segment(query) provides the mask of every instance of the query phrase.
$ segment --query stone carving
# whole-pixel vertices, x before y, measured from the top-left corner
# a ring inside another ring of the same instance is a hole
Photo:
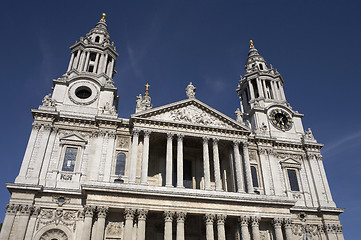
[[[6,209],[6,213],[9,214],[14,214],[12,215],[16,214],[16,213],[18,210],[20,206],[16,204],[7,204]]]
[[[95,207],[87,205],[85,205],[84,208],[84,216],[87,217],[93,217],[94,212],[95,208]]]
[[[55,101],[51,98],[51,94],[49,94],[45,96],[42,101],[42,106],[45,107],[50,108],[54,108],[55,106]]]
[[[259,216],[252,216],[250,217],[251,225],[254,226],[259,226],[259,221],[261,220]]]
[[[104,106],[104,107],[101,108],[101,113],[105,115],[115,115],[117,114],[115,106],[110,104],[109,102],[106,102]]]
[[[188,86],[186,88],[186,94],[188,98],[193,98],[195,97],[196,87],[193,86],[191,81]]]
[[[209,213],[204,216],[204,217],[206,224],[213,224],[213,223],[215,216],[214,214],[209,214]]]
[[[136,211],[135,209],[127,208],[124,210],[124,215],[126,220],[133,220],[135,215]]]
[[[137,210],[138,216],[138,221],[141,220],[145,221],[148,213],[148,210],[144,209],[139,209]]]
[[[298,214],[298,218],[303,222],[306,222],[307,220],[307,214],[305,212],[301,212]]]
[[[123,148],[128,148],[129,144],[129,138],[121,137],[120,139],[119,137],[118,143],[118,147]]]
[[[172,222],[173,220],[174,212],[170,211],[165,211],[164,214],[164,218],[165,222]]]
[[[55,240],[53,239],[60,240],[68,240],[68,237],[62,230],[58,229],[52,229],[47,231],[43,234],[42,235],[39,240]]]
[[[177,212],[177,222],[184,222],[186,218],[186,213],[184,212]]]
[[[303,236],[303,239],[313,239],[314,236],[319,236],[320,234],[318,225],[302,224],[293,224],[292,228],[292,232],[294,235]]]
[[[98,217],[99,218],[106,218],[106,216],[108,212],[108,207],[100,206],[102,207],[97,207]]]
[[[60,180],[69,181],[73,180],[72,179],[72,176],[74,175],[70,174],[61,173],[60,178]]]
[[[75,230],[76,224],[76,220],[77,212],[75,211],[58,209],[54,210],[55,209],[42,209],[40,212],[40,218],[38,222],[37,229],[39,229],[39,224],[45,225],[54,224],[56,225],[61,224],[66,226],[73,227],[73,230]]]
[[[240,123],[243,121],[242,116],[242,114],[239,108],[237,108],[234,114],[235,114],[236,118],[236,121]]]
[[[282,226],[282,222],[283,222],[281,218],[274,218],[272,222],[272,223],[274,226],[275,227],[281,227]]]
[[[261,126],[255,130],[255,133],[258,135],[266,135],[268,133],[268,129],[267,125],[263,122],[262,122]]]
[[[249,221],[249,217],[247,216],[240,216],[238,220],[240,224],[240,225],[244,225],[248,226]]]
[[[32,210],[32,206],[28,205],[20,205],[18,211],[19,211],[21,215],[30,215],[30,214]]]
[[[303,140],[306,142],[317,142],[314,137],[312,132],[310,128],[308,128],[308,129],[303,136]]]
[[[124,228],[124,226],[123,222],[109,222],[107,226],[106,232],[107,236],[113,236],[111,237],[121,236],[123,232]]]
[[[57,205],[58,203],[58,206],[63,206],[64,204],[68,204],[70,202],[70,198],[67,198],[63,196],[53,196],[53,203],[54,201]]]
[[[223,214],[217,214],[217,224],[224,224],[227,216]]]
[[[150,96],[145,94],[142,98],[142,96],[140,93],[137,97],[136,102],[136,113],[150,109],[153,107],[151,103],[151,99]]]

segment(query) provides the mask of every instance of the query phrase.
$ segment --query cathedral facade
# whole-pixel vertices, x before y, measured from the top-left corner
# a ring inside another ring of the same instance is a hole
[[[110,39],[104,13],[102,18],[91,31],[70,47],[71,57],[67,71],[62,77],[54,80],[53,93],[44,97],[42,105],[32,111],[34,121],[20,171],[14,183],[8,183],[7,187],[11,194],[2,229],[0,239],[29,240],[173,240],[281,240],[306,239],[339,240],[344,238],[338,215],[344,210],[337,208],[333,200],[326,176],[320,151],[323,145],[316,141],[310,129],[303,131],[302,114],[292,109],[287,101],[283,88],[284,80],[279,72],[266,62],[251,42],[245,69],[246,73],[239,81],[236,91],[240,100],[240,109],[236,110],[234,119],[221,113],[196,98],[196,89],[191,82],[186,88],[185,100],[158,107],[152,106],[147,83],[145,94],[137,96],[135,112],[129,119],[117,117],[118,99],[113,79],[117,51]]]

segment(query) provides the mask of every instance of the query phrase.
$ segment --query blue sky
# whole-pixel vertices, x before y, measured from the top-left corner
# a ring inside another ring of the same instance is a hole
[[[5,206],[10,196],[4,183],[13,182],[18,173],[31,128],[32,118],[29,108],[37,108],[44,96],[51,92],[52,80],[65,73],[70,57],[69,46],[90,30],[100,18],[102,12],[106,12],[109,31],[120,55],[117,60],[115,80],[119,97],[119,117],[127,117],[134,112],[136,95],[144,92],[144,84],[149,82],[153,106],[159,106],[185,98],[185,88],[191,80],[197,88],[197,98],[231,117],[239,104],[235,90],[240,74],[244,75],[244,65],[249,47],[249,40],[253,38],[255,46],[268,63],[273,65],[284,76],[286,97],[293,109],[305,114],[303,121],[305,129],[311,127],[317,140],[325,144],[323,149],[324,163],[334,199],[339,207],[347,208],[341,217],[346,239],[356,239],[361,211],[361,163],[360,159],[361,145],[361,111],[360,107],[361,83],[361,46],[361,4],[357,1],[248,1],[230,0],[224,1],[200,0],[121,1],[60,1],[12,1],[2,3],[0,28],[2,32],[0,39],[2,50],[0,55],[2,127],[1,141],[0,198],[0,219],[4,218]]]

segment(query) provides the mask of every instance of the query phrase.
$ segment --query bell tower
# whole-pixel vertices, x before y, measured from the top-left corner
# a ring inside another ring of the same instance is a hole
[[[117,90],[114,85],[113,76],[116,71],[114,70],[116,58],[118,54],[114,45],[111,41],[107,28],[106,19],[106,15],[104,12],[101,18],[94,28],[89,31],[85,37],[81,37],[80,40],[70,47],[71,51],[71,56],[66,73],[60,78],[53,80],[54,84],[54,90],[51,98],[55,105],[56,111],[70,115],[77,115],[81,114],[85,116],[92,117],[98,115],[106,115],[116,117],[117,101]]]
[[[300,140],[304,132],[301,120],[302,115],[292,109],[286,98],[283,87],[284,83],[284,79],[281,75],[272,65],[268,66],[265,60],[254,46],[253,41],[250,39],[250,48],[245,66],[246,73],[240,80],[236,90],[239,96],[240,100],[241,111],[237,110],[236,114],[248,125],[255,134],[270,137],[275,137],[288,139]]]

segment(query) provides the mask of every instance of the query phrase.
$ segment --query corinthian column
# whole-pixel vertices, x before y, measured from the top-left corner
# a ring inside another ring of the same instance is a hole
[[[219,153],[218,144],[218,139],[213,139],[213,153],[214,167],[214,171],[215,181],[216,189],[217,191],[221,191],[222,189],[221,179],[220,170]]]
[[[104,239],[105,223],[106,217],[108,212],[108,208],[102,206],[97,208],[98,214],[98,220],[96,224],[95,240],[102,240]]]
[[[128,208],[124,210],[125,219],[124,234],[124,239],[132,239],[133,225],[133,221],[135,213],[135,210],[130,208]]]
[[[210,175],[209,158],[208,142],[208,138],[207,137],[203,137],[203,159],[204,177],[204,186],[205,190],[210,190]]]
[[[239,141],[233,141],[234,155],[234,159],[236,175],[237,191],[238,192],[244,192],[242,177],[242,172],[240,155],[239,150]]]
[[[252,239],[255,240],[260,240],[260,236],[259,225],[260,217],[256,216],[252,216],[251,218],[252,234]]]
[[[177,140],[177,187],[183,188],[184,187],[183,182],[183,137],[185,137],[181,134],[178,134],[177,137],[178,137]]]
[[[83,226],[83,230],[81,238],[83,240],[89,240],[91,236],[92,224],[94,211],[94,207],[92,206],[87,205],[85,206],[84,207],[84,217],[85,215]]]
[[[146,219],[148,212],[148,210],[142,209],[138,209],[138,229],[137,240],[145,240],[146,223]]]
[[[254,192],[253,191],[253,186],[251,172],[249,158],[248,146],[248,142],[244,141],[242,144],[243,148],[243,156],[244,164],[246,179],[247,192],[250,193]]]
[[[6,209],[6,213],[3,224],[0,234],[0,238],[1,240],[5,240],[9,239],[12,227],[14,222],[15,216],[19,208],[19,205],[13,204],[7,204]]]
[[[135,183],[136,181],[136,174],[137,162],[138,146],[139,130],[137,129],[133,129],[132,135],[133,135],[132,145],[131,152],[131,156],[129,172],[129,183]]]
[[[172,225],[174,213],[170,211],[165,211],[164,214],[165,225],[164,226],[164,240],[172,240]]]
[[[177,212],[177,225],[176,236],[176,240],[185,240],[184,225],[185,220],[186,216],[186,213],[184,212]]]
[[[292,221],[289,217],[288,219],[284,219],[284,225],[286,240],[291,240],[293,239],[292,228]]]
[[[36,223],[37,218],[40,213],[40,208],[38,207],[32,207],[32,209],[30,219],[27,228],[25,236],[25,240],[31,240],[35,229]],[[2,239],[1,236],[0,239]]]
[[[149,140],[151,131],[145,130],[144,133],[144,140],[143,151],[141,171],[141,184],[147,184],[148,174],[148,170],[149,152]]]
[[[224,226],[226,218],[226,215],[219,214],[221,215],[217,215],[217,226],[218,240],[226,240],[225,230],[225,226]]]
[[[17,216],[18,220],[16,221],[17,223],[17,225],[15,233],[15,239],[24,239],[26,230],[26,227],[28,224],[29,219],[31,210],[32,210],[32,207],[28,205],[20,205],[19,210],[17,210],[21,213]]]
[[[279,218],[274,218],[273,220],[273,224],[276,238],[274,239],[277,240],[283,240],[282,226],[282,220]]]
[[[239,216],[239,221],[241,228],[241,239],[244,240],[250,240],[250,235],[248,225],[249,221],[249,217],[245,216],[241,216],[240,218]]]
[[[167,141],[166,158],[166,185],[167,187],[171,187],[173,186],[172,179],[173,181],[172,176],[173,166],[172,168],[173,159],[172,155],[173,151],[172,147],[173,139],[173,134],[169,133],[167,135]]]
[[[214,231],[213,227],[214,217],[216,217],[212,214],[207,214],[205,215],[206,231],[206,240],[214,240]]]

